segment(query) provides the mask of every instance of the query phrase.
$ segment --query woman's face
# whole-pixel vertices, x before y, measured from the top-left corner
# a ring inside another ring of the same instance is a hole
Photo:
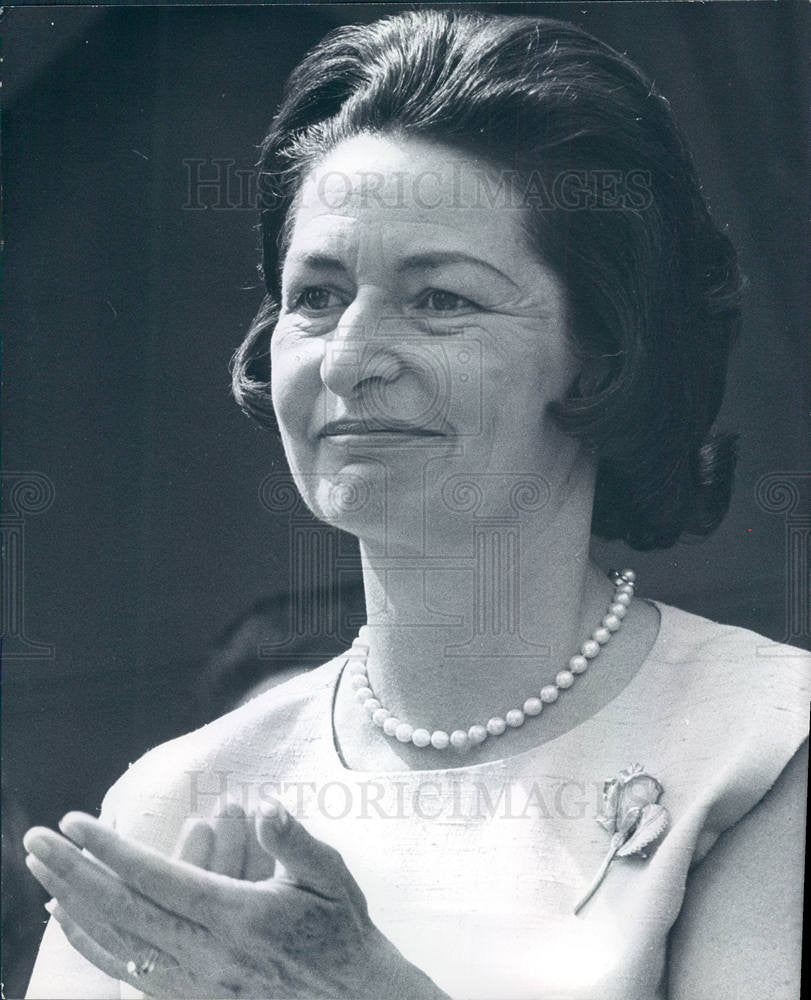
[[[568,339],[565,294],[556,276],[532,253],[522,226],[523,213],[494,173],[463,154],[421,140],[365,135],[343,142],[310,172],[300,192],[282,275],[281,312],[270,344],[273,400],[288,460],[302,496],[316,515],[360,536],[394,545],[418,542],[406,536],[433,521],[451,531],[463,508],[479,516],[506,513],[521,479],[539,487],[550,511],[565,501],[580,446],[556,428],[544,410],[551,400],[562,398],[578,370]],[[465,483],[472,481],[477,500],[471,509]]]

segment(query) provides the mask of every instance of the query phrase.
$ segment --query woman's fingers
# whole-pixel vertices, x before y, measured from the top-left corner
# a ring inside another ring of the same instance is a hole
[[[72,812],[61,821],[60,826],[68,836],[115,873],[121,881],[167,910],[211,926],[214,921],[230,921],[232,916],[230,898],[235,882],[225,876],[208,872],[182,861],[174,861],[136,842],[123,838],[110,828],[88,815]],[[85,857],[68,841],[46,828],[35,828],[26,833],[25,847],[72,884],[88,871]],[[41,853],[43,847],[48,852],[47,856]]]
[[[245,877],[247,837],[245,813],[237,803],[229,803],[222,813],[208,821],[197,817],[186,820],[176,843],[173,858],[222,875],[237,879]]]
[[[251,882],[263,882],[274,877],[276,866],[276,860],[273,854],[267,851],[258,838],[255,827],[255,820],[253,816],[246,818],[246,830],[247,840],[244,878]]]
[[[249,949],[246,953],[212,935],[206,929],[161,909],[125,886],[91,859],[90,863],[98,868],[109,886],[106,890],[93,887],[91,878],[83,880],[88,896],[76,891],[35,857],[30,854],[25,861],[34,875],[57,898],[48,909],[61,925],[70,943],[85,957],[113,978],[125,980],[153,997],[179,998],[243,996],[252,971],[251,958],[269,944],[265,939],[245,940],[238,925],[236,938]],[[137,964],[154,956],[154,963],[136,975],[128,967],[131,962]]]
[[[215,838],[214,830],[203,818],[189,818],[183,825],[174,849],[173,856],[176,860],[181,860],[205,869],[209,869],[214,850]]]
[[[74,921],[70,917],[61,906],[57,904],[48,908],[53,917],[60,925],[65,936],[69,942],[80,954],[103,972],[116,981],[126,977],[126,963],[117,958],[103,947],[90,936]],[[144,945],[145,949],[149,946]]]
[[[126,839],[88,815],[69,813],[60,825],[89,855],[56,833],[43,828],[31,830],[25,837],[26,847],[37,856],[28,859],[32,872],[70,915],[85,902],[94,904],[99,922],[110,922],[170,953],[185,967],[199,968],[217,948],[216,943],[251,955],[253,948],[240,929],[269,928],[285,922],[302,902],[290,894],[290,883],[330,901],[349,906],[356,919],[367,920],[364,897],[337,851],[312,836],[277,802],[267,804],[256,818],[254,854],[260,845],[268,857],[268,867],[275,857],[285,869],[285,878],[250,882],[212,873],[180,860],[171,860],[146,847]],[[246,820],[231,816],[231,823],[244,824]],[[83,929],[94,937],[91,926]]]
[[[111,923],[127,930],[147,943],[171,954],[183,964],[199,962],[201,956],[210,953],[214,939],[206,929],[193,921],[163,909],[130,888],[91,858],[69,845],[75,856],[69,871],[64,876],[34,855],[26,856],[26,864],[45,889],[58,900],[64,910],[75,919],[77,912],[86,915],[84,930],[96,939],[103,934],[104,927]]]
[[[26,860],[32,872],[60,903],[56,914],[77,950],[109,974],[124,979],[153,996],[183,996],[314,995],[307,985],[328,970],[340,980],[354,950],[365,948],[365,931],[370,926],[362,893],[337,852],[310,834],[275,801],[260,812],[247,839],[254,857],[264,856],[269,867],[277,857],[286,876],[255,881],[233,878],[206,871],[184,860],[172,860],[127,839],[87,815],[69,814],[61,825],[85,850],[52,831],[36,828],[26,833],[25,844],[32,853]],[[199,859],[228,837],[245,851],[246,820],[234,811],[217,825],[189,825],[177,844],[179,854]],[[162,963],[150,970],[152,949],[159,950]],[[128,962],[136,970],[143,964],[141,975],[127,973]],[[225,822],[241,828],[233,836]],[[225,847],[220,848],[219,858],[227,857]]]
[[[223,815],[210,821],[198,817],[186,819],[173,852],[174,858],[220,874],[255,882],[270,879],[274,875],[275,859],[261,848],[254,833],[252,818],[246,817],[242,808],[237,803],[231,803],[226,808]]]
[[[94,933],[94,937],[90,938],[84,928],[88,922],[86,913],[79,909],[74,910],[73,914],[69,915],[56,898],[52,898],[44,907],[62,927],[65,932],[69,930],[77,936],[77,928],[82,935],[95,942],[96,946],[108,956],[111,963],[118,963],[103,970],[109,972],[114,969],[118,977],[129,959],[126,957],[147,953],[151,946],[140,938],[125,931],[118,931],[112,924],[107,924]]]
[[[214,837],[213,853],[209,867],[214,872],[236,879],[243,879],[246,858],[247,820],[243,809],[236,803],[228,803],[222,813],[211,820]]]
[[[356,885],[337,851],[313,836],[275,800],[261,805],[256,815],[256,835],[259,842],[268,854],[275,857],[284,868],[288,878],[300,886],[311,890],[328,899],[338,899],[345,895],[348,887]]]
[[[66,938],[77,951],[112,978],[125,980],[146,987],[148,981],[149,992],[153,995],[156,987],[161,987],[165,995],[182,995],[177,991],[187,990],[190,980],[183,972],[174,958],[135,936],[110,925],[100,928],[93,918],[93,912],[77,911],[69,915],[58,901],[53,899],[46,907],[61,927]],[[147,956],[154,957],[154,966],[144,978],[145,982],[135,983],[139,977],[130,974],[128,967],[130,961],[137,963],[143,961]],[[88,922],[93,928],[92,934],[86,931]]]

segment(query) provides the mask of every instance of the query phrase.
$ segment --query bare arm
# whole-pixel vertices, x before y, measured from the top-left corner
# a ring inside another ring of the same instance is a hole
[[[803,878],[808,758],[807,741],[791,760],[765,798],[737,824],[722,835],[705,860],[690,874],[681,914],[670,936],[669,995],[673,1000],[797,1000],[800,996],[800,966],[802,935]]]

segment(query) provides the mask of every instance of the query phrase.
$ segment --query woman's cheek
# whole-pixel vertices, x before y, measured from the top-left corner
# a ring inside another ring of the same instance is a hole
[[[322,347],[318,341],[304,341],[289,337],[271,341],[271,391],[274,409],[280,423],[292,430],[304,430],[309,425],[321,386],[320,371]]]

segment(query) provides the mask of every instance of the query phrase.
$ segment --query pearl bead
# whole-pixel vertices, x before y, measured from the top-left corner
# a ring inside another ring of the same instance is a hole
[[[504,733],[506,729],[506,723],[504,719],[500,717],[493,717],[486,723],[486,728],[488,733],[493,736],[498,736]]]
[[[598,655],[601,648],[620,627],[634,595],[635,572],[627,568],[615,584],[614,598],[600,624],[581,646],[580,652],[569,659],[568,668],[558,672],[554,683],[541,688],[539,697],[534,696],[526,699],[522,707],[509,710],[504,717],[493,716],[485,725],[477,724],[448,733],[442,730],[429,731],[401,721],[382,705],[371,688],[366,665],[369,649],[369,629],[363,625],[348,654],[348,674],[357,699],[371,717],[372,722],[388,736],[420,748],[432,746],[440,751],[452,746],[461,752],[486,741],[488,735],[501,736],[508,727],[517,728],[524,724],[527,717],[540,715],[545,704],[556,702],[560,691],[572,687],[576,676],[586,671],[590,660]],[[618,579],[612,571],[612,579]]]
[[[569,662],[569,669],[574,674],[582,674],[587,670],[588,662],[584,656],[580,655],[574,655]]]
[[[469,747],[469,739],[466,731],[462,730],[454,730],[450,736],[450,743],[456,750],[461,751],[467,750]]]
[[[486,727],[477,723],[469,727],[467,735],[471,745],[478,745],[485,741],[488,735]]]
[[[395,736],[397,727],[400,725],[400,720],[396,717],[391,715],[386,718],[383,724],[383,732],[388,736]]]
[[[385,708],[381,707],[374,712],[372,716],[372,720],[375,725],[381,728],[384,726],[385,721],[389,718],[391,713]]]

